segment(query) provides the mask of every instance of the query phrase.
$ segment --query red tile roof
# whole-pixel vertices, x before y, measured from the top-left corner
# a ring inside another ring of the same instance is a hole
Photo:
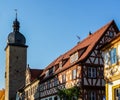
[[[82,61],[82,60],[86,59],[86,58],[94,48],[99,41],[105,33],[108,28],[113,24],[115,24],[114,21],[112,21],[110,22],[104,26],[94,33],[90,35],[82,41],[80,42],[74,47],[70,50],[64,54],[60,56],[47,66],[41,75],[41,76],[45,74],[46,70],[47,70],[52,67],[58,64],[59,64],[60,61],[66,59],[68,60],[64,65],[62,68],[63,69],[60,69],[58,68],[55,73],[57,73],[69,67],[70,66],[71,66],[70,62],[70,58],[69,60],[71,54],[72,54],[76,51],[86,49],[84,53],[79,57],[78,61]]]
[[[30,69],[31,78],[31,82],[32,81],[38,77],[40,76],[40,74],[44,71],[40,69]]]

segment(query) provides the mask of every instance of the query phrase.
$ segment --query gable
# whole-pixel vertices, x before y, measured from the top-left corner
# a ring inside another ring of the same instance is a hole
[[[105,44],[114,38],[119,32],[119,31],[114,21],[112,21],[112,22],[106,25],[96,32],[93,34],[96,35],[92,38],[97,40],[95,41],[94,39],[93,41],[97,43],[93,43],[94,47],[93,45],[91,52],[90,51],[87,58],[88,59],[86,62],[89,63],[87,62],[91,63],[90,62],[97,64],[99,62],[102,64],[103,63],[102,60],[98,61],[99,60],[94,58],[100,56],[98,55],[99,53],[99,49]],[[91,57],[89,60],[88,58],[90,57]],[[92,39],[90,40],[92,41]]]

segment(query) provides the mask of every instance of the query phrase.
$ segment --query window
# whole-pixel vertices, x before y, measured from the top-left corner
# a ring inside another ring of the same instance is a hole
[[[52,100],[52,98],[49,98],[49,100]]]
[[[117,60],[120,61],[120,45],[119,43],[117,50]]]
[[[28,97],[28,91],[25,92],[25,97]]]
[[[91,78],[96,78],[96,68],[90,67],[88,67],[88,77]]]
[[[50,81],[48,81],[47,84],[47,89],[51,88],[50,87]]]
[[[72,63],[78,60],[78,52],[74,53],[73,55],[71,55],[70,59],[70,63]]]
[[[54,67],[53,67],[49,69],[49,76],[51,73],[52,75],[54,71]]]
[[[58,100],[56,95],[54,98],[54,100]]]
[[[120,100],[120,88],[116,88],[115,91],[115,100]]]
[[[77,72],[76,69],[72,70],[72,79],[76,79],[77,73]]]
[[[110,60],[110,56],[109,52],[105,52],[107,53],[104,53],[104,63],[108,65]]]
[[[113,48],[110,52],[110,58],[111,64],[113,64],[117,62],[116,52],[116,48]]]
[[[40,91],[43,91],[44,89],[44,84],[41,84],[40,87]]]
[[[57,86],[58,82],[58,79],[56,78],[54,78],[54,86]]]
[[[63,74],[62,77],[62,83],[65,83],[66,81],[66,74]]]
[[[62,68],[62,61],[60,61],[59,64],[59,68]]]
[[[96,100],[96,92],[94,91],[89,91],[88,94],[88,100]]]
[[[49,74],[49,70],[47,70],[46,73],[46,78]]]

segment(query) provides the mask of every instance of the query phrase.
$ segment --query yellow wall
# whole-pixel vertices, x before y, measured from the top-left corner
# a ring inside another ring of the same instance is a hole
[[[3,89],[4,90],[0,90],[0,100],[5,100],[5,90]]]

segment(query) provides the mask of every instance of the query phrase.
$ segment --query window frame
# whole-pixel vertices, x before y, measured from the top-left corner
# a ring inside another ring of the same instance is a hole
[[[65,83],[66,81],[66,74],[62,74],[62,83]]]
[[[88,76],[87,74],[88,78],[96,78],[97,76],[97,68],[93,67],[88,67]]]
[[[116,52],[117,49],[116,48],[112,48],[110,51],[110,63],[113,64],[117,63],[117,50]]]
[[[73,69],[72,72],[72,80],[76,79],[77,77],[77,69]]]
[[[79,56],[78,52],[76,52],[70,56],[70,63],[73,63],[78,60]]]

